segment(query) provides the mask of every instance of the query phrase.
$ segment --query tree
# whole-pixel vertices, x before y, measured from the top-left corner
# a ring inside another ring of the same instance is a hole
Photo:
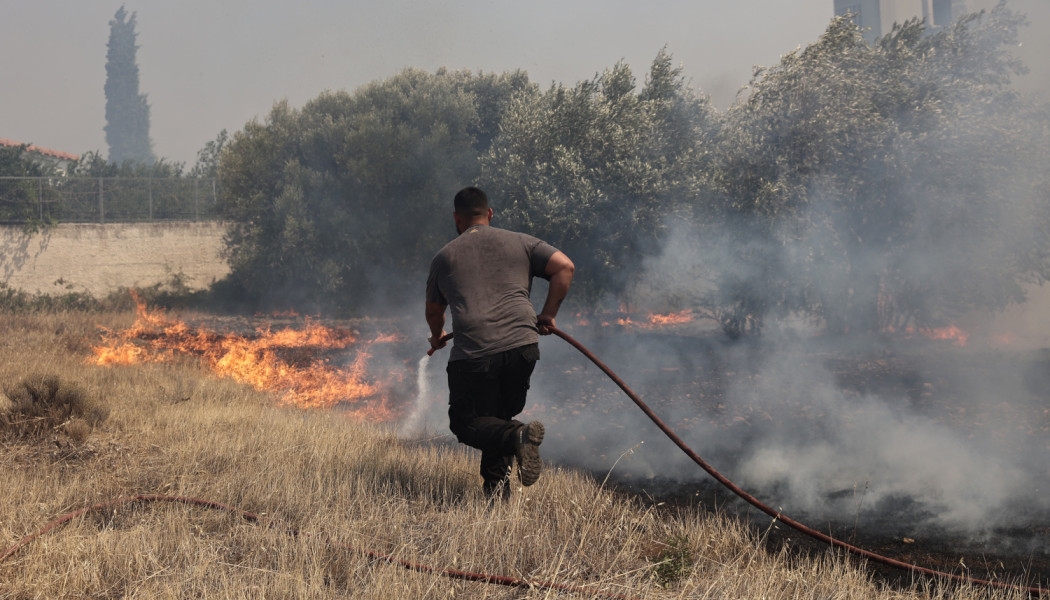
[[[136,61],[136,13],[128,14],[122,5],[109,23],[110,33],[107,50],[105,94],[106,98],[106,138],[109,149],[109,161],[118,164],[129,161],[151,164],[155,160],[149,133],[149,105],[145,94],[139,94],[139,73]]]
[[[39,186],[35,181],[14,179],[8,180],[0,179],[0,219],[7,221],[24,222],[30,230],[36,226],[40,207],[38,193]],[[29,155],[28,144],[15,146],[0,146],[0,177],[40,177],[53,174],[53,170],[44,163],[32,160]]]
[[[52,169],[47,168],[47,164],[32,160],[29,155],[29,144],[0,146],[0,176],[9,177],[38,177],[52,174]]]
[[[129,161],[118,163],[106,160],[99,152],[90,151],[81,155],[72,170],[72,174],[78,177],[103,178],[119,177],[126,178],[181,178],[184,173],[184,163],[178,162],[170,162],[166,159],[162,158],[151,163],[145,163]]]
[[[992,11],[963,18],[954,26],[928,36],[919,20],[905,23],[870,47],[852,22],[838,17],[816,43],[784,57],[779,65],[757,73],[744,100],[729,110],[719,137],[715,214],[705,232],[726,250],[717,303],[729,308],[729,322],[737,328],[771,313],[801,312],[824,321],[832,331],[876,331],[905,326],[936,327],[966,308],[998,309],[1023,297],[1022,282],[1043,279],[1048,265],[1032,257],[1046,253],[1044,198],[1033,184],[1046,147],[1033,132],[1031,110],[1004,86],[1020,67],[1009,55],[1021,20],[1002,5]]]
[[[229,135],[226,129],[223,129],[214,140],[207,142],[203,148],[197,152],[197,161],[193,168],[190,170],[189,175],[193,177],[205,177],[212,178],[216,177],[218,170],[220,155],[229,140]]]
[[[570,89],[558,84],[542,94],[519,95],[509,108],[498,137],[482,159],[486,184],[500,209],[498,216],[506,226],[538,235],[573,257],[578,267],[573,298],[593,306],[611,298],[614,303],[628,287],[644,259],[659,249],[667,220],[676,213],[681,199],[692,194],[692,181],[704,171],[702,141],[712,112],[706,100],[688,89],[667,53],[662,51],[654,61],[646,85],[639,93],[629,66],[622,63]]]
[[[372,83],[354,92],[325,92],[298,110],[279,102],[264,123],[253,122],[234,134],[219,155],[220,209],[233,222],[227,242],[233,281],[246,295],[264,303],[335,309],[352,309],[389,295],[403,297],[417,287],[433,253],[451,237],[450,200],[458,189],[478,178],[477,145],[493,138],[507,97],[531,86],[524,74],[480,75],[442,70],[432,74],[410,68],[386,80]]]

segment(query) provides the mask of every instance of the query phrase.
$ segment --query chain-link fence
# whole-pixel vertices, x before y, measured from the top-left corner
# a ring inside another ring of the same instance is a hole
[[[104,178],[62,177],[0,177],[0,223],[13,224],[40,222],[118,222],[215,220],[219,218],[217,210],[217,186],[215,178],[136,178],[126,177]]]

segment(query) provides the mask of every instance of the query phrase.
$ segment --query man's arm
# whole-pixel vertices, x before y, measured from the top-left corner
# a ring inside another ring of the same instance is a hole
[[[549,259],[544,273],[549,277],[549,286],[547,296],[541,312],[537,317],[538,332],[542,335],[548,335],[552,333],[551,328],[555,326],[555,318],[562,302],[567,295],[574,275],[575,265],[563,252],[558,251]]]
[[[442,303],[435,303],[427,301],[425,309],[425,317],[431,333],[429,340],[432,349],[436,350],[444,347],[448,343],[440,339],[445,335],[443,327],[445,323],[445,312],[447,305]]]

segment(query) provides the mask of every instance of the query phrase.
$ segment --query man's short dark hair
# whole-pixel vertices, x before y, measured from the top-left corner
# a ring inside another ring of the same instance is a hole
[[[471,217],[480,216],[486,214],[489,208],[487,196],[484,191],[474,186],[470,186],[459,191],[454,198],[455,212],[461,215]]]

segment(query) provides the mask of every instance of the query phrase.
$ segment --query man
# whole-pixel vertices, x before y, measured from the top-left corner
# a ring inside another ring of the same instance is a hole
[[[484,491],[488,497],[509,498],[511,465],[517,459],[519,481],[526,487],[536,482],[542,469],[538,448],[544,437],[544,426],[536,420],[526,425],[513,418],[524,409],[530,378],[539,355],[538,335],[549,335],[562,301],[567,294],[574,274],[574,264],[565,254],[535,237],[490,226],[493,214],[484,191],[469,186],[455,195],[453,216],[459,236],[439,251],[432,261],[426,289],[426,314],[432,350],[444,347],[445,309],[450,308],[455,341],[448,364],[450,428],[460,442],[481,450],[481,471]],[[550,280],[549,290],[541,312],[537,316],[530,300],[532,278],[537,276]]]

